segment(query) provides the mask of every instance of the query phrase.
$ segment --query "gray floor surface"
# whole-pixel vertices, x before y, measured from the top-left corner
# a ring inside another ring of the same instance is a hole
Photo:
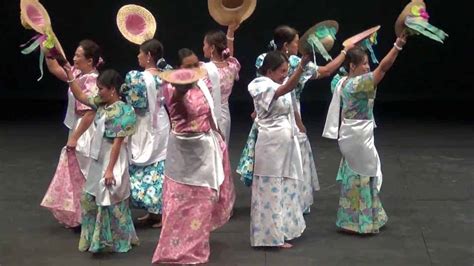
[[[307,228],[302,237],[293,241],[294,247],[288,250],[254,249],[249,244],[250,190],[239,181],[238,176],[234,174],[237,196],[233,218],[227,225],[212,234],[210,265],[463,265],[474,266],[474,128],[472,123],[436,120],[418,121],[414,119],[383,119],[376,131],[376,144],[383,164],[384,182],[381,193],[382,202],[390,221],[378,236],[355,236],[338,232],[335,226],[339,187],[335,180],[340,157],[336,142],[321,138],[322,124],[319,118],[317,123],[305,118],[318,169],[321,190],[315,194],[315,203],[310,214],[306,216]],[[61,227],[47,210],[41,208],[39,204],[47,188],[56,166],[60,150],[66,140],[66,132],[59,119],[25,119],[0,122],[0,265],[68,265],[149,265],[161,230],[141,227],[136,228],[142,244],[126,254],[93,255],[77,251],[79,233]],[[246,118],[234,121],[230,147],[232,164],[235,169],[251,124]],[[133,210],[134,218],[144,213],[139,210]]]

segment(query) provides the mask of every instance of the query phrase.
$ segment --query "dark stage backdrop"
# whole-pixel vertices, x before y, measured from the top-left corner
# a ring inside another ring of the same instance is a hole
[[[139,47],[123,39],[116,26],[115,21],[117,10],[124,4],[139,4],[150,10],[156,17],[158,26],[156,37],[165,45],[165,58],[172,64],[176,64],[176,53],[179,48],[190,47],[202,58],[202,38],[207,30],[218,28],[225,29],[214,22],[207,12],[207,0],[148,0],[144,1],[104,0],[85,0],[75,1],[41,0],[51,16],[54,29],[70,60],[79,41],[85,38],[93,39],[102,46],[107,67],[116,69],[123,74],[138,67],[136,56]],[[450,36],[444,45],[419,37],[411,38],[393,68],[379,87],[378,99],[382,102],[407,101],[461,101],[473,98],[472,77],[473,40],[472,11],[460,3],[439,0],[427,2],[431,23],[445,30]],[[342,40],[360,31],[375,25],[381,25],[376,52],[380,60],[389,51],[395,39],[393,25],[399,13],[408,1],[384,0],[364,0],[360,1],[332,0],[258,0],[256,11],[238,30],[235,41],[236,55],[242,65],[241,78],[234,89],[231,102],[243,101],[251,105],[246,86],[254,76],[254,64],[256,56],[265,51],[273,30],[277,25],[286,24],[293,26],[302,33],[316,22],[327,19],[336,19],[340,24],[337,43],[331,53],[334,57],[340,52]],[[40,82],[35,81],[39,74],[37,53],[26,56],[21,55],[19,45],[33,37],[33,32],[22,28],[19,18],[19,0],[2,0],[1,39],[2,62],[0,68],[0,97],[10,103],[21,99],[32,100],[65,101],[67,84],[57,80],[47,72]],[[305,101],[328,101],[330,97],[329,85],[330,79],[309,82],[303,96]],[[326,64],[322,58],[318,57],[318,64]]]

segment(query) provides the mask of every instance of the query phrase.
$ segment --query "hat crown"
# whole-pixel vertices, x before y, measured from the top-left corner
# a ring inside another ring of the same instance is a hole
[[[221,5],[224,7],[222,8],[231,9],[236,9],[242,7],[244,2],[243,0],[222,0]]]

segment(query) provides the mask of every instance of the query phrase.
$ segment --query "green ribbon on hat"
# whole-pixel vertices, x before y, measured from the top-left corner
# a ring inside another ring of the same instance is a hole
[[[361,46],[365,48],[369,51],[371,57],[371,61],[375,64],[378,64],[379,62],[377,58],[373,49],[373,46],[377,44],[377,32],[376,32],[372,34],[372,35],[365,39],[361,42]]]
[[[316,32],[317,37],[321,39],[328,37],[326,36],[331,36],[335,41],[336,37],[336,32],[337,34],[336,28],[332,27],[320,26],[321,27],[317,27]]]
[[[313,34],[309,34],[307,41],[308,43],[311,47],[313,51],[314,54],[315,50],[319,52],[323,57],[326,61],[332,60],[332,58],[328,53],[324,46],[319,39],[323,39],[329,36],[335,40],[336,29],[332,27],[330,28],[329,28],[325,26],[321,26],[316,28],[316,30]]]
[[[437,41],[441,43],[444,43],[445,38],[449,36],[442,30],[432,25],[426,20],[420,17],[415,17],[407,16],[405,20],[405,24],[409,29],[409,34],[414,35],[422,34],[423,35],[433,40]]]

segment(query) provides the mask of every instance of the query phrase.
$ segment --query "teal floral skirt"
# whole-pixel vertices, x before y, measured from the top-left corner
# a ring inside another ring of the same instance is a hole
[[[258,132],[257,126],[254,122],[249,134],[246,144],[242,152],[236,172],[241,175],[240,180],[247,186],[252,186],[253,175],[254,171],[255,155],[255,146],[257,138]]]
[[[378,191],[376,187],[376,177],[364,176],[359,175],[350,168],[345,160],[343,160],[339,169],[337,178],[341,183],[341,188],[336,225],[340,228],[361,234],[378,233],[380,228],[384,226],[388,219],[378,195]]]
[[[88,251],[93,253],[104,252],[116,252],[120,253],[129,251],[133,245],[138,245],[139,241],[133,223],[128,199],[124,200],[117,204],[109,206],[96,206],[95,197],[87,193],[83,193],[81,200],[82,216],[81,234],[80,238],[79,247],[79,251]]]
[[[151,165],[145,166],[130,165],[129,168],[131,188],[131,200],[132,206],[144,209],[153,214],[161,214],[162,210],[162,189],[164,177],[165,160],[162,160]]]

